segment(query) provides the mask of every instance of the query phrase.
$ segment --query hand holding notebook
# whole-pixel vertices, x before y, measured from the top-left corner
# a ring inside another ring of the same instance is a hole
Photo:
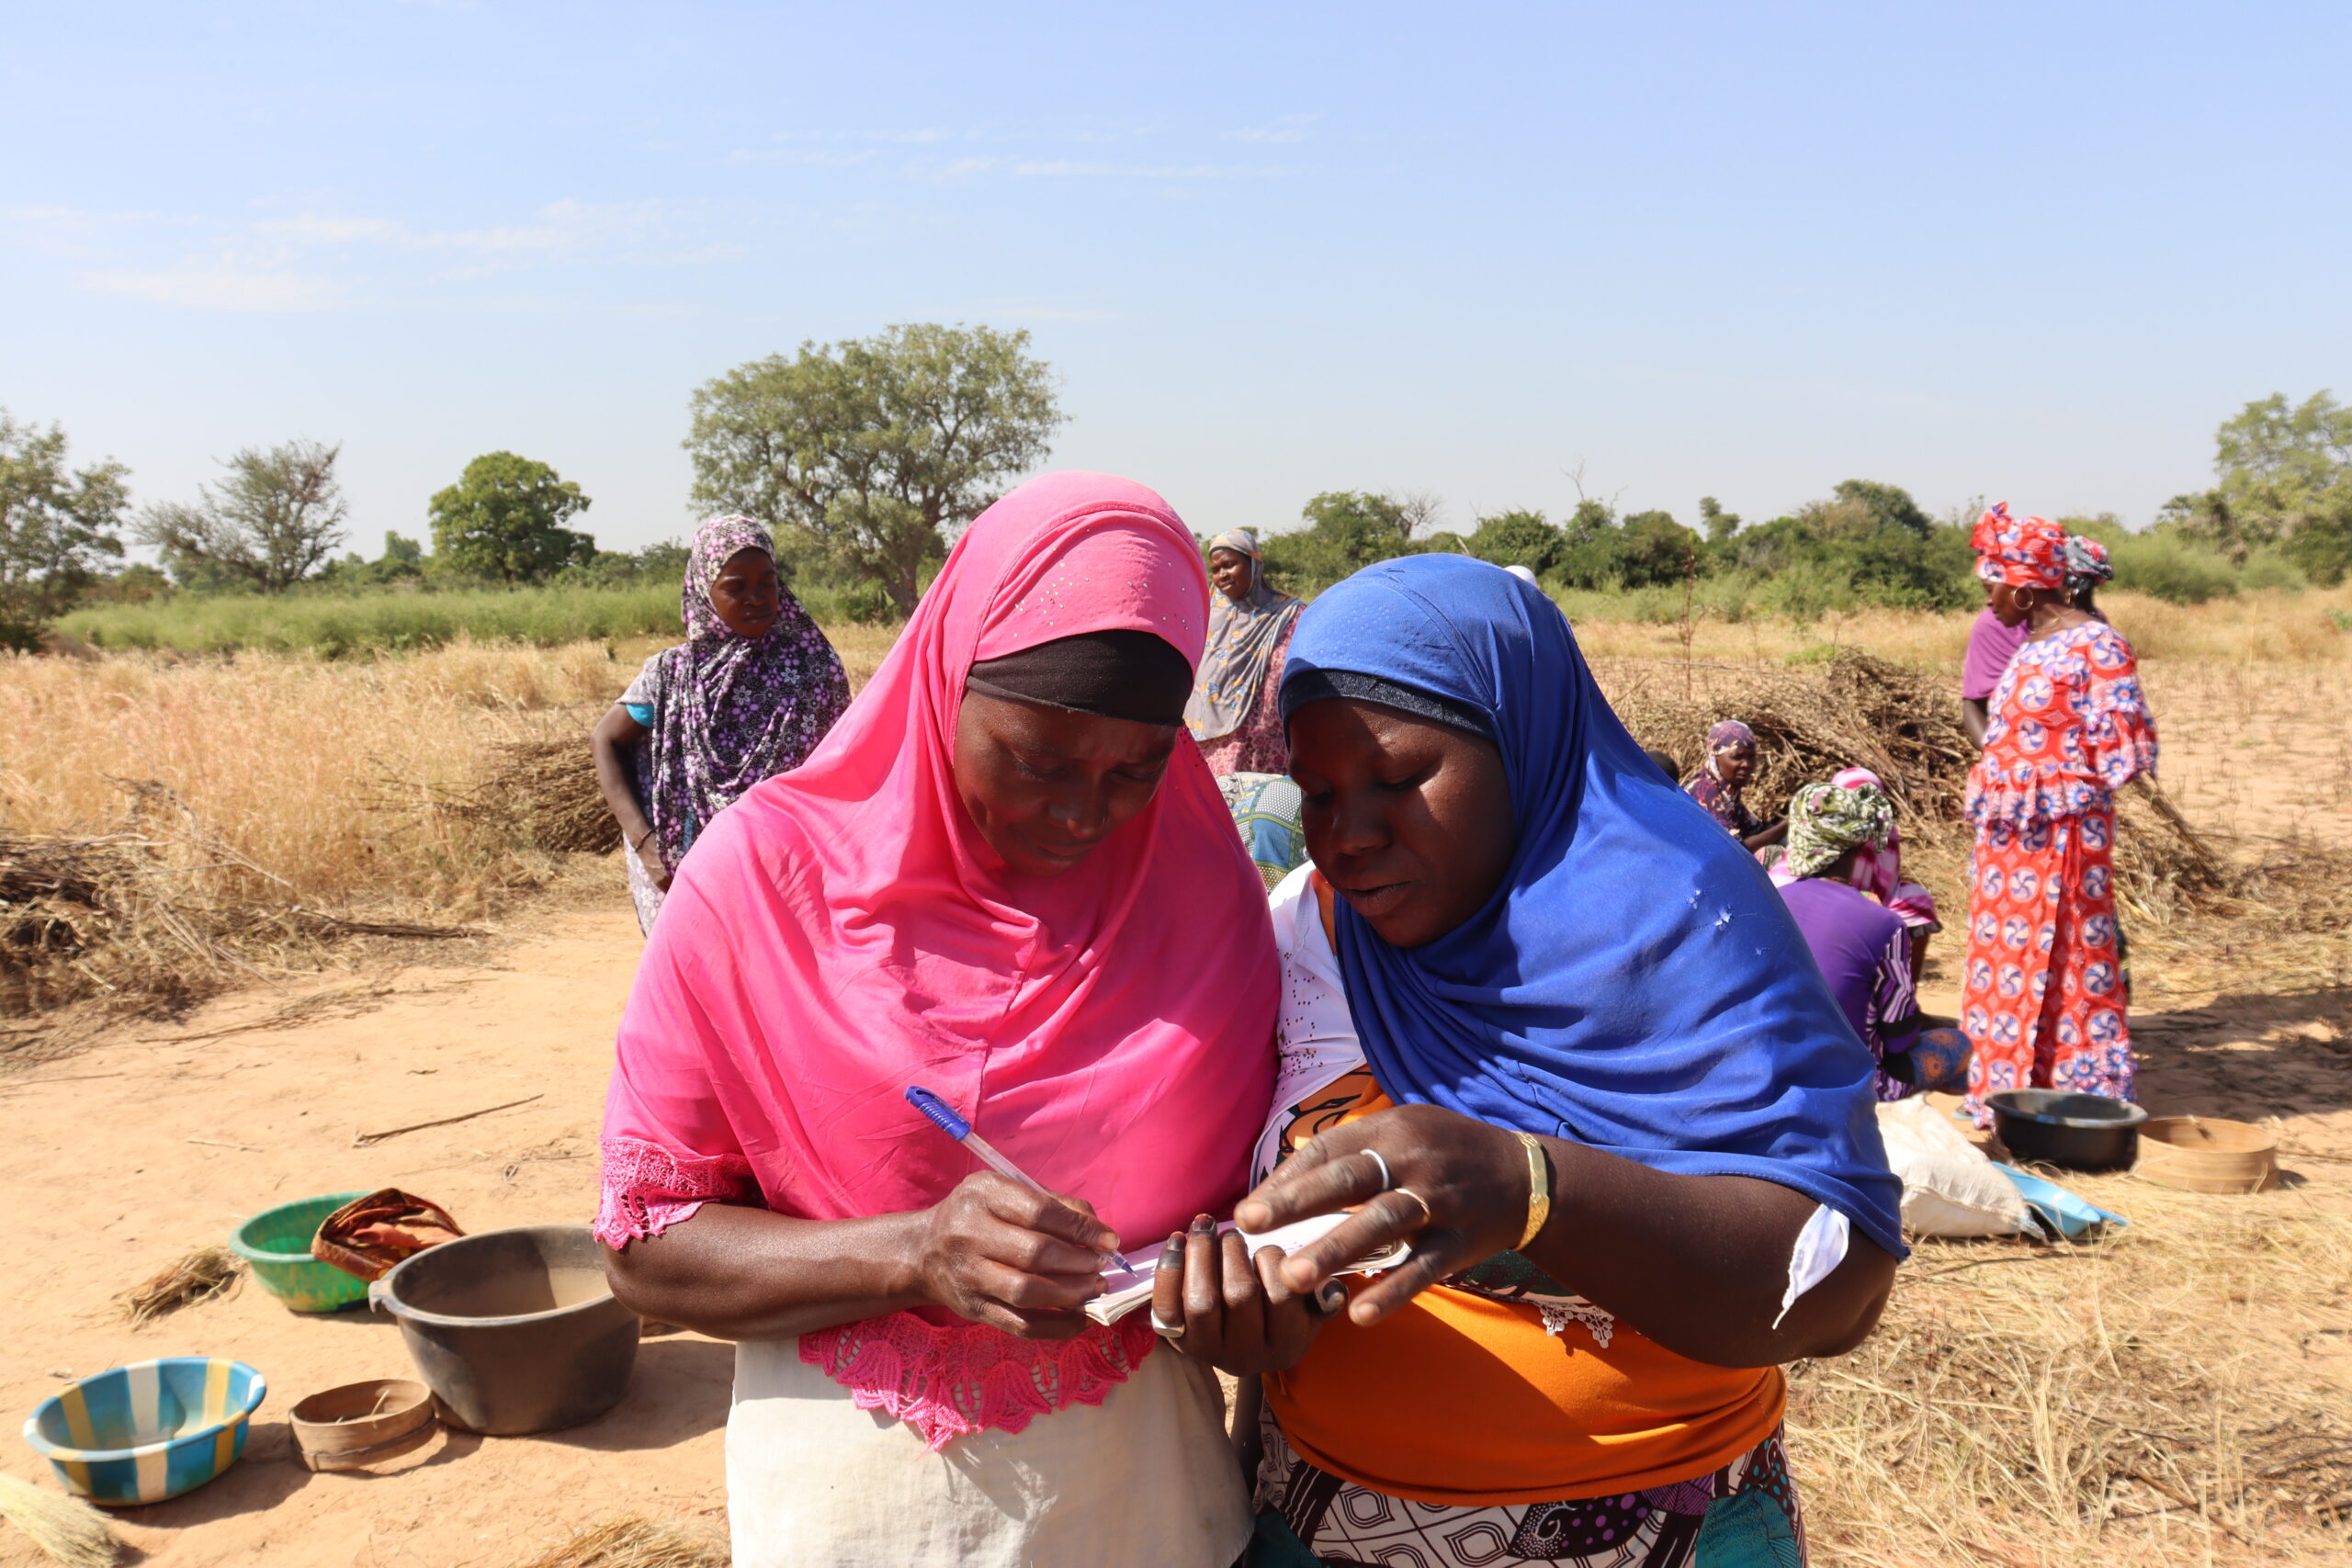
[[[1083,1310],[1089,1318],[1107,1325],[1136,1310],[1150,1305],[1159,1258],[1156,1253],[1125,1268],[1113,1263],[1102,1269],[1106,1293],[1086,1303]],[[1352,1216],[1345,1213],[1312,1216],[1262,1234],[1241,1231],[1229,1220],[1217,1226],[1218,1234],[1238,1232],[1250,1258],[1268,1246],[1279,1247],[1286,1256],[1322,1239]],[[1336,1273],[1370,1274],[1396,1266],[1408,1256],[1408,1247],[1400,1240]]]

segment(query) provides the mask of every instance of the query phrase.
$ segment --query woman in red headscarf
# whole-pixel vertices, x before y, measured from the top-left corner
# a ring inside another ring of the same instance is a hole
[[[1972,536],[1994,616],[2029,634],[1993,693],[1984,748],[1969,778],[1965,812],[1977,829],[1962,1019],[1973,1048],[1967,1106],[1980,1126],[1991,1124],[1986,1095],[2009,1089],[2056,1088],[2130,1100],[2134,1077],[2127,1017],[2128,997],[2113,892],[2114,791],[2156,765],[2157,742],[2130,643],[2109,624],[2074,606],[2066,591],[2067,533],[2041,516],[2011,519],[2005,502],[1983,513]]]

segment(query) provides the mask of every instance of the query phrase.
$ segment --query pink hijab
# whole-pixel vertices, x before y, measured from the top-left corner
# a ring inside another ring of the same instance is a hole
[[[1009,1157],[1050,1188],[1087,1199],[1130,1247],[1148,1247],[1201,1212],[1220,1212],[1242,1191],[1250,1143],[1271,1098],[1277,966],[1262,889],[1194,742],[1182,736],[1154,801],[1068,874],[1047,879],[1013,874],[972,828],[952,778],[953,736],[969,667],[1053,639],[1110,628],[1156,632],[1198,666],[1211,592],[1191,534],[1159,495],[1125,479],[1070,471],[1032,479],[987,510],[967,530],[877,673],[802,767],[760,784],[712,821],[685,860],[650,942],[621,1026],[605,1124],[605,1189],[597,1234],[610,1246],[660,1231],[712,1198],[741,1196],[747,1177],[771,1210],[820,1221],[927,1207],[977,1165],[903,1100],[910,1082],[935,1090]],[[931,1310],[803,1337],[802,1356],[940,1442],[978,1425],[1018,1430],[1042,1407],[1035,1362],[1092,1348],[1102,1368],[1057,1365],[1049,1373],[1091,1404],[1148,1348],[1149,1335],[1094,1330],[1064,1347],[1039,1345]]]

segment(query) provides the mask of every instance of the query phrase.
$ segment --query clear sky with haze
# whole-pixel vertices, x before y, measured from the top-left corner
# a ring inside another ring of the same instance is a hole
[[[424,501],[481,452],[505,447],[550,463],[595,499],[578,525],[624,549],[687,529],[686,397],[699,381],[752,357],[919,319],[1026,327],[1064,379],[1056,464],[1118,470],[1160,489],[1201,532],[1289,526],[1316,491],[1394,488],[1444,496],[1449,526],[1508,505],[1566,511],[1576,489],[1693,521],[1702,493],[1760,520],[1858,476],[1905,485],[1934,513],[1983,494],[2050,514],[2111,510],[2143,526],[2166,496],[2210,482],[2212,429],[2253,397],[2352,389],[2350,6],[672,6],[464,4],[28,6],[0,8],[0,407],[69,429],[77,459],[121,458],[140,501],[187,497],[232,448],[304,434],[342,443],[356,545],[425,532]]]

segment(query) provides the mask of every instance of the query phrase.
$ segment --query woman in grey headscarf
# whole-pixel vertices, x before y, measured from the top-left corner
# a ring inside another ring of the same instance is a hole
[[[1302,603],[1266,584],[1261,549],[1252,530],[1238,529],[1219,535],[1209,545],[1209,572],[1216,590],[1195,687],[1185,718],[1214,774],[1287,773],[1288,751],[1277,700],[1284,655]]]

